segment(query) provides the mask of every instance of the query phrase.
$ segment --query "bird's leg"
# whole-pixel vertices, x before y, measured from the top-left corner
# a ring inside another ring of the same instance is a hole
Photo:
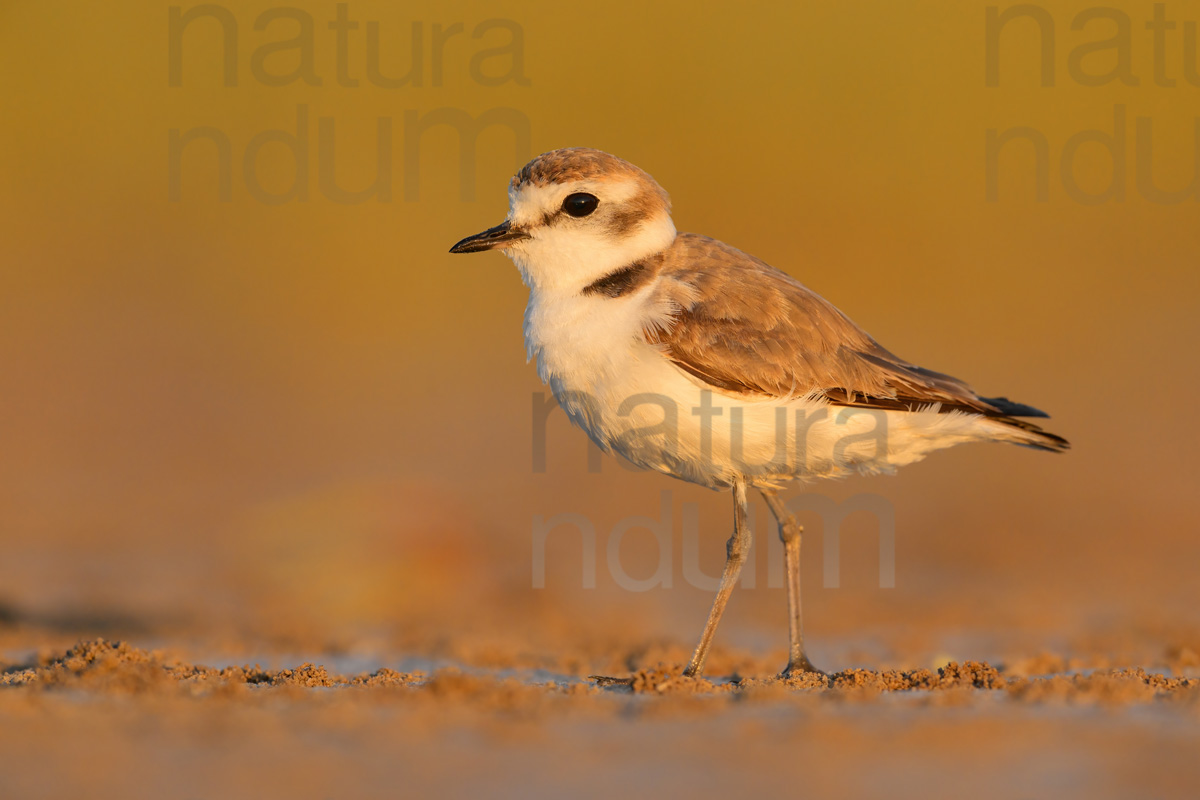
[[[777,522],[780,538],[784,546],[789,622],[789,651],[788,664],[780,676],[784,678],[803,672],[822,673],[809,660],[804,649],[801,605],[800,570],[800,557],[802,528],[780,499],[775,490],[759,489]]]
[[[717,594],[701,638],[692,658],[684,672],[684,676],[697,677],[701,674],[715,631],[750,550],[752,541],[748,523],[748,505],[745,478],[736,477],[733,484],[735,519],[735,530],[727,544],[727,557]]]

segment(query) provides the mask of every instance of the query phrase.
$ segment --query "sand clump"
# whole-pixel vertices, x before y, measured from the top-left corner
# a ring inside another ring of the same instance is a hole
[[[599,686],[628,689],[636,694],[699,693],[735,692],[772,686],[793,690],[824,691],[852,690],[899,691],[935,690],[967,687],[983,689],[1003,688],[1005,681],[998,669],[988,664],[968,662],[961,665],[953,662],[938,670],[919,669],[912,671],[852,669],[828,675],[820,673],[802,673],[784,678],[735,678],[731,681],[714,683],[708,679],[683,676],[683,666],[661,664],[652,668],[640,669],[627,679],[592,676]]]
[[[386,668],[348,677],[330,672],[326,667],[307,662],[293,668],[270,670],[257,665],[216,668],[192,664],[124,643],[99,639],[80,642],[60,655],[41,654],[33,664],[7,665],[0,674],[0,687],[41,691],[71,689],[104,694],[166,693],[176,691],[197,694],[223,689],[269,691],[273,689],[369,691],[401,688],[434,702],[448,702],[515,711],[543,707],[548,697],[643,696],[685,696],[745,699],[802,695],[840,699],[899,695],[967,698],[986,694],[1025,704],[1070,704],[1125,705],[1177,699],[1200,705],[1200,678],[1173,677],[1136,668],[1095,670],[1091,672],[1029,676],[1030,663],[1018,663],[1011,672],[984,662],[950,662],[938,669],[890,670],[849,669],[831,674],[806,673],[785,678],[766,677],[696,678],[684,676],[682,665],[667,663],[637,669],[627,677],[534,681],[454,668],[439,669],[429,676]],[[1043,657],[1036,668],[1061,665]]]
[[[0,673],[0,686],[46,689],[65,688],[136,693],[170,689],[176,687],[214,687],[232,685],[277,687],[326,688],[338,686],[358,686],[411,685],[422,677],[386,669],[350,678],[330,674],[324,667],[305,663],[293,669],[267,670],[258,665],[217,668],[191,664],[167,657],[160,651],[147,651],[125,643],[97,639],[78,643],[59,657],[39,656],[35,664],[11,666]]]

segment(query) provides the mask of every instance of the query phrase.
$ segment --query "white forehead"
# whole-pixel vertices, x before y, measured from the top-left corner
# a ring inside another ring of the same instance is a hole
[[[642,189],[636,178],[622,178],[584,179],[555,183],[536,184],[527,182],[510,189],[509,194],[510,206],[508,221],[515,225],[534,225],[540,223],[547,213],[558,209],[568,195],[579,192],[591,193],[600,199],[601,204],[620,204],[631,201]]]

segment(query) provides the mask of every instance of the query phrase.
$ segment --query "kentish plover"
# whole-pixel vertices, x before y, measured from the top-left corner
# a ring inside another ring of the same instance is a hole
[[[947,447],[973,441],[1007,442],[1050,451],[1066,450],[1067,441],[1019,418],[1047,416],[1036,409],[1001,398],[981,397],[959,379],[911,364],[888,351],[832,305],[787,274],[718,240],[675,230],[667,194],[647,172],[594,148],[567,148],[540,155],[519,171],[509,184],[509,214],[502,224],[454,244],[453,254],[500,249],[515,262],[530,293],[524,321],[526,350],[563,409],[600,447],[641,466],[710,488],[733,490],[734,527],[716,600],[685,675],[699,676],[718,623],[748,553],[747,491],[758,488],[777,520],[785,549],[791,648],[784,676],[815,669],[805,654],[801,623],[799,552],[801,529],[776,493],[786,482],[890,471]]]

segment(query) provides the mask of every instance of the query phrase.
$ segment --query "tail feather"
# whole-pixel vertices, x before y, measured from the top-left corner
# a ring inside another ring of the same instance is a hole
[[[1070,444],[1066,439],[1049,432],[1034,424],[1014,417],[1005,416],[990,418],[990,420],[1011,429],[1012,437],[1008,439],[1011,443],[1051,452],[1064,452],[1070,448]],[[1049,416],[1044,414],[1040,416]]]
[[[1037,425],[1019,418],[1024,417],[1049,418],[1048,414],[1034,407],[1012,401],[1005,397],[984,398],[979,399],[996,409],[1001,414],[989,419],[1010,429],[1009,433],[1013,435],[1008,440],[1019,445],[1052,452],[1063,452],[1071,447],[1066,439],[1044,430]]]

